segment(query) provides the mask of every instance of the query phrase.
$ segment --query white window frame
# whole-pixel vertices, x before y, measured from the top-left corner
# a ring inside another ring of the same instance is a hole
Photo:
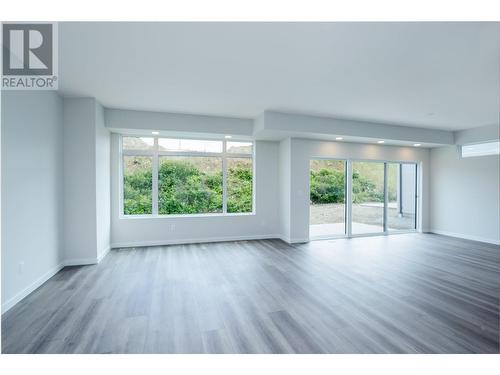
[[[119,217],[123,219],[133,218],[164,218],[187,217],[239,216],[255,215],[255,189],[256,185],[255,160],[254,156],[255,152],[255,142],[251,140],[237,139],[230,139],[226,140],[216,139],[188,138],[163,136],[135,135],[120,134],[119,139],[119,186],[120,192]],[[210,213],[188,214],[159,214],[158,209],[158,174],[159,158],[163,156],[202,157],[217,157],[222,159],[223,207],[222,212]],[[152,163],[152,214],[128,215],[124,214],[124,174],[123,172],[125,156],[142,156],[151,157]],[[246,158],[251,159],[252,163],[252,211],[241,213],[227,213],[227,159]],[[159,151],[159,138],[220,141],[223,145],[223,152],[218,152],[175,151]],[[123,147],[123,137],[148,138],[154,138],[153,150],[125,150]],[[227,142],[244,142],[252,144],[252,153],[239,153],[227,152]]]
[[[458,146],[459,155],[461,159],[473,158],[476,157],[491,156],[500,155],[500,140],[489,140],[491,141],[477,142],[473,143],[469,143]],[[485,149],[484,146],[490,146]]]

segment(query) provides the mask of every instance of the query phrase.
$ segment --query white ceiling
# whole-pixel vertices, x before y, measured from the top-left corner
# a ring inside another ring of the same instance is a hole
[[[94,96],[106,107],[253,118],[265,110],[285,111],[447,130],[457,130],[498,123],[500,99],[500,23],[59,23],[59,57],[60,92],[68,96]]]

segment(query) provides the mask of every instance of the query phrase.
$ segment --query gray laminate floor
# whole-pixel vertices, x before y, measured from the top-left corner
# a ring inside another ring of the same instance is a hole
[[[64,269],[2,317],[2,348],[4,353],[499,353],[500,247],[428,234],[402,235],[312,242],[304,245],[290,246],[278,240],[248,241],[114,250],[97,266],[69,267]]]

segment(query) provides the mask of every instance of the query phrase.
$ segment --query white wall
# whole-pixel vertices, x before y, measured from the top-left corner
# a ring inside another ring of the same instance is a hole
[[[95,100],[90,98],[64,98],[64,214],[65,222],[64,233],[65,255],[67,260],[75,264],[90,263],[97,258],[96,213],[96,179],[95,124]]]
[[[256,200],[255,215],[201,216],[142,218],[134,218],[120,217],[119,197],[120,191],[118,161],[119,149],[119,138],[118,134],[112,134],[112,176],[111,247],[120,247],[177,243],[202,242],[237,239],[270,238],[276,237],[279,230],[279,195],[279,144],[275,142],[257,141],[255,145],[255,190]]]
[[[103,107],[92,98],[65,98],[64,103],[64,215],[65,260],[66,264],[92,264],[98,262],[109,248],[110,234],[110,159],[109,155],[110,143],[109,131],[105,127]]]
[[[247,119],[212,116],[154,112],[117,109],[105,109],[106,126],[110,129],[130,132],[137,131],[148,134],[151,130],[164,131],[171,135],[187,132],[191,134],[217,135],[218,136],[229,134],[243,136],[251,136],[253,132],[253,120]]]
[[[291,139],[291,177],[290,224],[290,238],[292,242],[301,242],[309,240],[309,160],[316,157],[321,158],[356,159],[371,160],[406,161],[417,162],[419,166],[420,186],[421,193],[419,203],[420,221],[419,230],[427,231],[429,227],[428,209],[429,199],[429,150],[420,148],[387,146],[341,142],[334,142],[297,139]],[[287,211],[282,209],[282,213]],[[281,219],[286,220],[286,216]]]
[[[286,137],[324,140],[333,139],[337,136],[344,136],[352,141],[362,141],[382,139],[388,140],[434,144],[450,145],[454,143],[454,134],[450,131],[385,124],[373,122],[359,121],[301,114],[266,111],[257,118],[254,135],[260,138],[265,137],[272,139],[282,139]]]
[[[279,198],[280,210],[280,237],[287,242],[292,242],[290,238],[290,226],[291,222],[290,218],[291,196],[291,143],[291,139],[289,138],[280,142],[279,151],[279,188],[280,194]]]
[[[500,244],[500,206],[499,202],[500,190],[499,181],[500,159],[499,155],[460,159],[456,146],[431,149],[431,189],[432,193],[430,213],[432,232]]]
[[[23,298],[60,269],[62,260],[63,188],[63,120],[62,113],[63,101],[55,92],[31,91],[4,91],[1,98],[2,128],[2,213],[2,311],[6,310]]]
[[[468,129],[460,131],[455,132],[454,135],[455,143],[461,145],[468,143],[475,143],[480,142],[491,141],[500,139],[500,124],[497,123],[476,128]]]

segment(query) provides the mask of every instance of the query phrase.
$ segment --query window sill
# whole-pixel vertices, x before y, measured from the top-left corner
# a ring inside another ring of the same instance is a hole
[[[200,218],[223,217],[227,217],[250,216],[255,216],[255,212],[251,212],[247,213],[229,213],[199,214],[194,214],[158,215],[149,214],[147,215],[126,215],[120,214],[119,219],[129,220],[132,219],[179,219],[186,218],[184,219],[195,218]]]

